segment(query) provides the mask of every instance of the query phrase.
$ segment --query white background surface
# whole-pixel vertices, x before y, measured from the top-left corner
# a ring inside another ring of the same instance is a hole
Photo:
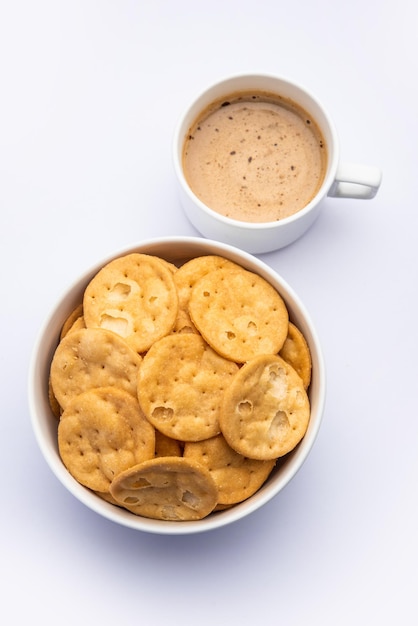
[[[417,70],[418,48],[413,0],[371,2],[227,0],[118,0],[26,1],[0,2],[0,59],[1,355],[1,506],[0,559],[2,611],[10,625],[39,618],[43,624],[238,624],[242,622],[332,625],[386,623],[410,625],[418,623],[416,596],[418,543],[417,284]],[[32,434],[27,399],[28,364],[36,335],[55,299],[84,268],[124,245],[159,235],[197,235],[178,206],[171,156],[171,139],[177,119],[191,97],[212,82],[230,73],[260,70],[291,77],[316,93],[329,109],[339,131],[343,159],[382,167],[384,178],[379,194],[373,201],[327,200],[319,220],[300,241],[281,251],[263,256],[295,289],[312,315],[323,344],[328,373],[328,399],[323,423],[314,450],[296,477],[276,499],[244,521],[209,534],[174,538],[135,532],[98,517],[67,493],[48,469]]]

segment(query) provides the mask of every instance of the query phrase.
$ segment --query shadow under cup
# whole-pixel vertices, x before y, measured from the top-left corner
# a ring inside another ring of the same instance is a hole
[[[339,155],[339,144],[335,128],[329,116],[317,99],[306,90],[295,83],[278,77],[266,75],[240,75],[224,80],[214,85],[199,95],[183,115],[176,129],[173,148],[174,165],[179,185],[180,200],[186,215],[195,228],[206,237],[230,244],[252,253],[263,253],[281,248],[293,242],[305,233],[316,219],[319,213],[321,200],[327,195],[336,177]],[[185,142],[191,127],[196,120],[211,104],[220,99],[227,99],[238,92],[265,92],[293,102],[297,108],[302,109],[312,118],[318,127],[325,142],[327,153],[327,165],[322,184],[315,196],[305,207],[292,215],[273,222],[245,222],[229,218],[213,210],[198,198],[188,184],[183,169],[183,154]]]

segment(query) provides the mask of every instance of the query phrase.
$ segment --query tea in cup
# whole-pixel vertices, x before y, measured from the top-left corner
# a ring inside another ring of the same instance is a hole
[[[204,236],[236,246],[253,253],[262,253],[282,248],[296,240],[307,231],[319,214],[321,202],[325,196],[365,199],[374,198],[382,181],[379,168],[339,162],[339,140],[329,115],[315,97],[295,83],[279,77],[260,75],[240,75],[223,80],[203,92],[184,113],[176,130],[174,142],[174,164],[179,184],[182,205],[190,221]]]

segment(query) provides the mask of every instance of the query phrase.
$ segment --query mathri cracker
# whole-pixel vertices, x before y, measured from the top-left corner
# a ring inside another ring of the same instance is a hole
[[[281,350],[280,349],[279,355],[294,368],[302,379],[305,389],[309,387],[311,379],[312,361],[308,344],[302,332],[294,324],[290,322],[289,325],[288,335]]]
[[[143,414],[136,399],[129,393],[112,387],[89,390],[77,396],[68,404],[61,417],[58,428],[58,441],[60,455],[69,472],[82,484],[95,491],[104,492],[108,490],[111,482],[120,472],[142,461],[153,458],[155,449],[155,431]]]
[[[208,273],[199,279],[194,286],[189,301],[189,312],[193,323],[212,348],[228,359],[242,363],[260,354],[275,354],[281,349],[288,333],[288,312],[283,300],[276,290],[263,278],[242,268],[234,269],[224,267]]]
[[[216,353],[204,340],[201,336],[193,334],[173,334],[155,342],[144,357],[138,374],[138,396],[140,404],[149,421],[160,431],[169,437],[185,441],[195,441],[205,439],[219,433],[219,411],[222,394],[238,369],[237,365]]]
[[[136,389],[138,370],[142,358],[120,337],[111,331],[94,328],[88,328],[70,332],[62,339],[57,347],[52,360],[50,377],[52,390],[61,407],[65,408],[73,397],[86,390],[97,387],[113,386],[129,392],[136,397]]]
[[[140,354],[145,351],[157,340],[169,333],[173,328],[177,317],[178,307],[178,298],[173,279],[173,272],[167,264],[156,257],[144,254],[133,253],[111,261],[94,276],[85,290],[83,302],[84,319],[87,328],[101,328],[110,330],[123,337],[130,346]]]
[[[174,280],[177,290],[179,301],[179,311],[175,326],[175,332],[197,332],[190,318],[188,310],[188,305],[192,290],[197,280],[211,271],[222,267],[226,267],[238,269],[239,266],[226,258],[216,255],[207,255],[193,258],[183,264],[174,275]]]
[[[246,499],[255,493],[265,481],[270,474],[275,465],[275,459],[266,461],[250,459],[238,453],[229,446],[223,435],[218,435],[200,442],[186,442],[184,450],[184,457],[198,462],[209,470],[218,488],[218,505],[234,504]]]
[[[150,518],[171,521],[182,521],[199,520],[208,515],[216,506],[218,494],[217,488],[208,470],[194,461],[180,457],[164,457],[151,460],[127,469],[114,479],[110,487],[110,492],[117,502],[135,514]]]
[[[220,422],[222,432],[229,445],[239,453],[250,458],[262,460],[271,460],[287,454],[300,442],[307,429],[310,413],[309,399],[304,388],[303,382],[295,370],[280,357],[273,355],[261,355],[243,365],[223,395],[221,407]]]

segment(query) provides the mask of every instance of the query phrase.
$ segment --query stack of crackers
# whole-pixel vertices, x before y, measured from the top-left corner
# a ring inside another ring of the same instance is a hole
[[[159,257],[134,252],[111,261],[96,274],[85,289],[83,300],[64,323],[50,369],[50,404],[58,421],[58,449],[65,467],[77,481],[107,501],[143,517],[174,521],[198,520],[248,499],[265,483],[278,460],[293,450],[304,436],[310,419],[309,388],[312,368],[309,348],[303,334],[290,320],[283,298],[264,278],[223,257],[210,255],[193,258],[179,267]]]

